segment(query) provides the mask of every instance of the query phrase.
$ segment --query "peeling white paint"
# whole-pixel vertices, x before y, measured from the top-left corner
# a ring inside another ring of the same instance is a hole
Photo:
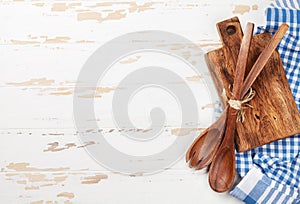
[[[220,1],[216,0],[186,1],[118,1],[46,1],[0,0],[0,48],[1,58],[0,93],[1,97],[0,136],[0,203],[30,203],[34,204],[69,203],[192,203],[204,202],[240,203],[227,194],[217,194],[211,191],[207,183],[207,175],[203,172],[191,171],[182,159],[175,165],[158,174],[144,176],[141,171],[126,177],[109,171],[94,161],[83,148],[88,145],[97,145],[93,140],[81,145],[73,121],[72,99],[77,76],[87,59],[97,48],[111,39],[129,32],[147,30],[163,30],[184,36],[206,51],[222,46],[214,25],[217,22],[238,14],[243,26],[248,20],[259,25],[264,24],[264,9],[271,0],[265,1]],[[86,134],[97,133],[117,138],[118,134],[134,132],[140,134],[146,133],[150,130],[146,128],[116,128],[110,118],[111,111],[103,109],[100,115],[86,122]],[[82,98],[96,98],[98,108],[109,104],[115,90],[121,87],[112,79],[98,87],[86,87],[82,82]],[[182,129],[172,120],[168,124],[162,137],[183,137],[191,131],[201,132],[203,127]],[[144,55],[136,54],[118,61],[119,70],[125,70],[140,63],[145,63]],[[198,57],[199,53],[184,52],[184,46],[178,42],[168,45],[161,42],[155,42],[161,46],[167,46],[175,50],[183,51],[184,58]],[[201,83],[202,76],[193,75],[185,71],[183,77],[189,85],[196,87]],[[213,104],[203,104],[199,107],[204,110],[213,108]],[[177,63],[161,60],[160,63],[165,63],[174,68]],[[96,121],[100,129],[91,128],[89,124]],[[140,115],[134,118],[140,120]]]

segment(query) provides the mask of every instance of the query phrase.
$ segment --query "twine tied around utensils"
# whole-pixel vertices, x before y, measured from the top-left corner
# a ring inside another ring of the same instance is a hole
[[[243,109],[245,109],[247,105],[247,107],[253,107],[247,103],[252,100],[256,94],[255,89],[254,91],[251,87],[249,91],[246,95],[245,95],[243,99],[241,100],[228,99],[226,93],[225,89],[223,89],[222,97],[223,97],[230,107],[236,110],[238,110],[237,117],[237,121],[244,122],[245,118],[245,113]]]

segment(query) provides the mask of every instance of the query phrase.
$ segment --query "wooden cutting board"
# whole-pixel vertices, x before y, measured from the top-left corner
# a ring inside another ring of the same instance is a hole
[[[245,151],[274,141],[288,137],[300,132],[300,116],[289,86],[278,51],[276,50],[255,82],[252,87],[256,92],[256,96],[248,103],[253,107],[244,109],[245,113],[245,122],[237,122],[237,134],[235,139],[236,147],[239,152]],[[225,107],[226,101],[222,95],[223,88],[225,89],[228,97],[230,96],[230,87],[232,87],[236,63],[243,34],[238,18],[236,17],[218,23],[217,27],[223,46],[219,49],[209,52],[205,56],[206,62],[210,71],[220,97],[223,107]],[[246,76],[259,55],[267,44],[271,37],[270,33],[264,33],[253,36],[249,55],[247,63],[247,67]]]

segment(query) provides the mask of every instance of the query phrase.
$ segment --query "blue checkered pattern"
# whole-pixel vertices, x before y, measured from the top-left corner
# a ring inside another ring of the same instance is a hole
[[[287,78],[299,111],[300,109],[300,38],[300,7],[299,9],[300,1],[282,1],[277,0],[266,9],[267,23],[265,27],[258,27],[257,33],[261,33],[267,31],[274,34],[281,24],[285,22],[291,26],[278,46],[278,50],[280,54],[286,73]],[[257,154],[265,154],[271,157],[280,158],[287,160],[294,159],[300,150],[300,135],[297,135],[281,140],[241,153],[236,153],[237,170],[243,178],[253,165],[253,157]]]
[[[299,186],[300,188],[300,134],[290,137],[241,153],[236,153],[236,158],[237,170],[243,179],[230,194],[247,203],[300,203]],[[288,81],[293,95],[299,111],[300,109],[300,20],[300,0],[275,0],[266,11],[266,26],[262,27],[258,27],[256,33],[261,33],[266,31],[274,34],[282,23],[288,23],[290,27],[287,33],[278,46],[278,50],[283,63]]]
[[[283,183],[293,188],[297,188],[300,187],[300,154],[299,154],[294,158],[290,160],[284,160],[280,158],[273,158],[267,155],[260,154],[256,154],[254,158],[253,159],[254,164],[260,167],[261,168],[263,173],[273,180],[279,182]]]
[[[299,188],[291,187],[275,181],[267,176],[262,172],[260,168],[254,165],[251,169],[243,179],[234,190],[230,192],[231,195],[245,202],[245,203],[254,204],[261,203],[268,204],[279,203],[277,204],[300,203],[299,194]]]

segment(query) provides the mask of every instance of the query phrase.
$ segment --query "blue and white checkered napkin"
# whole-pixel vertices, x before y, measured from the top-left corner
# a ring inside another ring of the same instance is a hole
[[[299,154],[300,150],[300,134],[268,144],[242,153],[236,153],[237,170],[243,179],[230,194],[248,203],[300,203],[300,193],[298,188],[300,184],[300,158]],[[290,27],[287,33],[278,46],[278,50],[282,60],[290,87],[299,111],[300,109],[300,0],[276,0],[266,10],[267,23],[265,27],[259,27],[256,33],[261,33],[267,31],[273,35],[282,23],[288,23]]]
[[[294,159],[290,160],[285,160],[278,158],[276,158],[261,154],[256,154],[253,160],[254,164],[250,170],[238,185],[231,191],[231,195],[232,195],[243,201],[247,203],[277,203],[281,204],[290,203],[300,203],[300,194],[299,190],[300,180],[300,155],[298,154]]]

